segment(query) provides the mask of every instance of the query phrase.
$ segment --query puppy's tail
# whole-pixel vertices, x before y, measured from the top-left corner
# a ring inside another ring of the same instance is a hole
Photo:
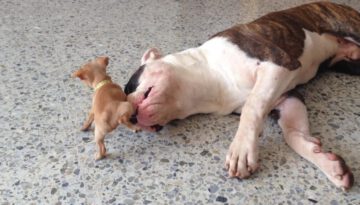
[[[336,63],[330,66],[330,63],[332,59],[330,58],[322,63],[319,68],[319,72],[332,71],[353,75],[360,75],[360,60],[354,61],[349,61],[343,60]]]

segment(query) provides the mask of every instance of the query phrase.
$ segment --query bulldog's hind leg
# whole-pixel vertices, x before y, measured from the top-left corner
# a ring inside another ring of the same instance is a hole
[[[330,152],[323,152],[321,145],[320,140],[311,136],[310,133],[307,113],[306,108],[302,101],[295,97],[289,97],[276,107],[279,112],[279,118],[278,122],[283,131],[284,136],[287,143],[292,149],[304,158],[311,162],[322,170],[329,180],[339,187],[345,190],[349,189],[354,183],[354,178],[352,173],[349,168],[341,157]]]

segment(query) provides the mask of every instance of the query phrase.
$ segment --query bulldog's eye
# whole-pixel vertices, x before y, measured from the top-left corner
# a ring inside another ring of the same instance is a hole
[[[152,89],[152,87],[147,88],[149,89],[144,93],[145,100],[147,98],[149,94]]]

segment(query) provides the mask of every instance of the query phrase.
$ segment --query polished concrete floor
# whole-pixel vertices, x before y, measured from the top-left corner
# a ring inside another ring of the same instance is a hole
[[[123,85],[139,65],[142,53],[148,48],[155,46],[168,53],[199,45],[211,35],[236,23],[244,23],[268,12],[294,6],[307,1],[301,0],[228,0],[224,1],[146,0],[78,0],[66,1],[44,0],[0,0],[0,186],[0,204],[208,204],[360,204],[360,184],[357,180],[354,186],[347,194],[334,187],[317,168],[297,155],[285,144],[278,126],[273,120],[267,120],[260,142],[261,169],[248,180],[229,179],[223,167],[226,152],[238,126],[238,116],[198,115],[185,120],[171,123],[160,133],[132,133],[121,126],[105,139],[110,156],[102,161],[94,161],[95,146],[92,132],[80,132],[80,127],[90,107],[92,91],[70,76],[73,71],[86,61],[100,55],[110,55],[109,72],[115,81]],[[352,168],[356,180],[360,178],[360,89],[359,77],[333,73],[325,73],[302,89],[307,102],[313,135],[321,139],[326,149],[341,154]],[[338,0],[341,2],[360,10],[360,2],[356,0]]]

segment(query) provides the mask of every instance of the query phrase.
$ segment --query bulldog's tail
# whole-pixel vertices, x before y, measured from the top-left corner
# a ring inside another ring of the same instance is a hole
[[[328,2],[318,2],[303,6],[303,7],[295,12],[309,12],[309,10],[316,11],[318,12],[310,12],[310,15],[305,15],[304,22],[305,26],[310,27],[307,29],[313,30],[319,33],[327,33],[332,34],[336,36],[344,38],[351,41],[359,46],[360,46],[360,13],[356,10],[350,7],[345,5]],[[309,22],[313,21],[318,23],[310,24]]]

